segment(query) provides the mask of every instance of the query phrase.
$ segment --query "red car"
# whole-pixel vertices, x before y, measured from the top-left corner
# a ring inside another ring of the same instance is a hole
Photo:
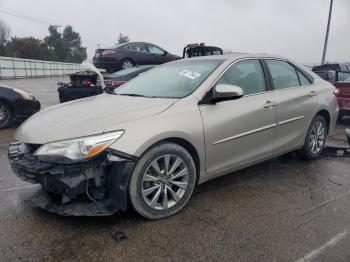
[[[350,79],[347,81],[341,81],[333,83],[333,84],[336,88],[336,90],[334,92],[335,96],[336,95],[340,111],[339,112],[339,118],[337,119],[341,120],[344,116],[350,116]]]
[[[339,110],[339,115],[338,119],[339,121],[345,116],[350,116],[350,72],[341,71],[335,70],[331,70],[327,69],[323,70],[318,70],[315,66],[312,71],[325,80],[333,84],[336,88],[337,89],[333,92],[337,98],[338,103],[340,111]]]

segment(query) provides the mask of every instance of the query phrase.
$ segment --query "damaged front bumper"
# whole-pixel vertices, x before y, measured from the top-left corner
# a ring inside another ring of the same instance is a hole
[[[29,200],[34,205],[53,213],[66,216],[101,216],[112,215],[118,211],[127,209],[127,196],[128,184],[136,159],[132,156],[116,151],[108,150],[97,157],[84,162],[62,163],[43,162],[32,154],[40,145],[34,145],[17,142],[10,144],[8,154],[11,166],[15,174],[23,180],[32,183],[40,183],[43,189]],[[118,161],[111,161],[113,159]]]

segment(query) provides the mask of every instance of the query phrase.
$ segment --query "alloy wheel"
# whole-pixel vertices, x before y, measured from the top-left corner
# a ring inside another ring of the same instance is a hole
[[[310,134],[309,142],[310,150],[313,154],[315,154],[319,153],[322,149],[325,143],[326,133],[326,128],[323,122],[321,121],[316,121],[313,125]]]
[[[184,195],[188,186],[189,180],[189,172],[186,163],[178,156],[171,154],[167,154],[159,157],[152,161],[150,165],[146,169],[143,175],[141,186],[142,188],[142,196],[147,205],[152,208],[158,210],[166,210],[176,205]]]
[[[124,61],[126,62],[123,62],[122,68],[125,69],[133,67],[133,63],[129,61]]]
[[[10,111],[9,113],[8,108],[4,105],[0,104],[0,125],[4,124],[4,123],[8,122],[10,115]]]

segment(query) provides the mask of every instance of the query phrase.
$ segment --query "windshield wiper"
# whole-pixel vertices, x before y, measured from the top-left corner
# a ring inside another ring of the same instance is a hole
[[[138,94],[126,94],[128,93],[123,94],[115,93],[117,95],[126,96],[141,97],[149,97],[144,95]]]

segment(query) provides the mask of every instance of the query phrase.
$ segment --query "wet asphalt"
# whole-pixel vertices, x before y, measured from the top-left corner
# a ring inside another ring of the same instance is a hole
[[[7,146],[13,139],[14,129],[0,130],[0,261],[350,261],[350,158],[336,157],[323,157],[316,161],[302,161],[293,155],[284,156],[231,174],[200,185],[183,211],[173,217],[156,221],[145,220],[132,211],[102,218],[72,217],[60,217],[32,207],[25,201],[38,190],[38,186],[24,182],[17,178],[10,169],[7,158]],[[58,103],[58,96],[56,86],[56,81],[67,81],[66,77],[25,80],[0,81],[0,83],[31,90],[41,102],[44,108]],[[329,144],[345,144],[344,135],[344,127],[350,127],[350,117],[338,125],[334,136],[329,139]],[[128,239],[117,242],[112,236],[116,231],[123,231]]]

